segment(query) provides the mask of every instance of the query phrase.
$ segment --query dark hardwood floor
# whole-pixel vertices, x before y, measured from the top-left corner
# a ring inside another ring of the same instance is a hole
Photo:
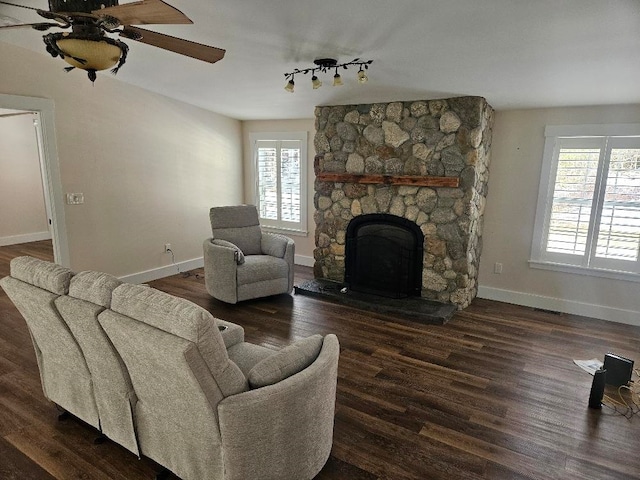
[[[573,364],[572,359],[601,358],[610,350],[640,362],[640,328],[582,317],[555,314],[502,303],[478,299],[444,326],[423,325],[400,318],[356,310],[309,297],[284,295],[230,306],[214,300],[205,291],[201,269],[186,277],[180,275],[152,282],[152,286],[195,302],[221,318],[244,325],[247,341],[277,348],[314,333],[336,333],[341,343],[333,451],[318,479],[416,479],[542,479],[640,479],[640,415],[628,420],[607,407],[599,411],[586,408],[592,378]],[[76,420],[56,421],[57,409],[44,399],[32,345],[24,322],[4,293],[0,291],[0,479],[149,479],[160,468],[148,459],[140,460],[114,443],[93,444],[96,431]],[[8,273],[8,259],[23,253],[50,259],[43,241],[30,246],[0,247],[0,276]],[[311,279],[311,268],[297,267],[296,280]]]

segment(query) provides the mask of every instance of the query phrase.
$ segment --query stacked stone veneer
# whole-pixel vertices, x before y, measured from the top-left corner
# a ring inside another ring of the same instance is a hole
[[[482,97],[461,97],[450,99],[379,104],[317,107],[315,111],[316,121],[315,147],[316,151],[315,173],[378,174],[396,176],[443,176],[459,178],[459,188],[401,186],[315,181],[315,277],[343,281],[345,270],[345,235],[349,220],[361,214],[386,213],[417,222],[425,236],[422,283],[422,296],[466,308],[476,295],[478,270],[482,243],[482,220],[487,189],[493,110]]]

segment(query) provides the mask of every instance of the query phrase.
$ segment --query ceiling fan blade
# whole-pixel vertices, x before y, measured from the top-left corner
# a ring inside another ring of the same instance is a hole
[[[172,6],[160,0],[144,0],[136,2],[115,6],[93,11],[92,13],[98,15],[109,15],[118,19],[122,25],[166,24],[191,24],[193,23],[184,13]]]
[[[22,111],[24,112],[8,113],[4,114],[0,114],[0,118],[5,118],[17,116],[27,115],[31,115],[35,113],[36,112],[26,111]]]
[[[41,23],[20,24],[10,25],[6,25],[0,26],[0,29],[21,28],[25,28],[27,27],[35,29],[39,31],[44,31],[50,28],[55,27],[61,27],[61,25],[57,23],[45,23],[39,22]]]
[[[139,42],[154,46],[210,63],[214,63],[222,59],[225,54],[225,50],[179,38],[135,27],[129,26],[122,31],[121,36],[139,41]]]

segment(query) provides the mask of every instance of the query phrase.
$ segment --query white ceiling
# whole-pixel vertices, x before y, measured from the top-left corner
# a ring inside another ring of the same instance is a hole
[[[463,95],[484,96],[495,109],[640,103],[640,0],[201,0],[168,0],[192,19],[195,25],[154,26],[149,29],[226,49],[226,58],[212,65],[131,41],[129,59],[116,78],[126,82],[238,119],[266,119],[313,118],[315,105],[366,103],[439,98]],[[286,93],[284,73],[313,66],[314,58],[333,57],[344,63],[356,57],[373,60],[366,85],[355,82],[356,67],[342,72],[346,85],[331,87],[332,74],[319,75],[326,85],[313,91],[309,76],[296,78],[296,92]],[[40,31],[26,29],[0,31],[0,40],[44,52]],[[41,21],[32,11],[0,5],[0,15],[28,22]],[[47,0],[12,0],[17,3],[46,9]],[[49,57],[51,62],[59,62],[62,76],[65,63]]]

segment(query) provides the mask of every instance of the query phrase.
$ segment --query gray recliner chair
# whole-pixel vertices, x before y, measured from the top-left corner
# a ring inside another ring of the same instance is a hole
[[[219,300],[234,304],[240,301],[284,293],[289,293],[293,290],[294,268],[294,242],[286,236],[261,231],[257,209],[253,204],[235,206],[215,207],[210,209],[210,219],[212,230],[212,238],[207,239],[203,244],[204,255],[205,284],[210,295]]]

